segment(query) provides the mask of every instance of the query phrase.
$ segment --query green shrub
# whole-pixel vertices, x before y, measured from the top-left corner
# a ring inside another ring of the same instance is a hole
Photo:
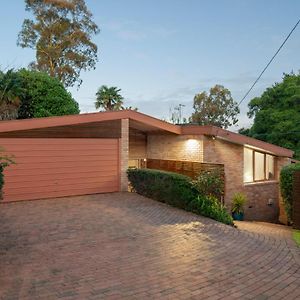
[[[293,205],[293,199],[292,195],[293,191],[293,178],[294,174],[296,171],[300,171],[300,163],[296,163],[298,164],[293,164],[286,166],[281,170],[280,179],[280,187],[284,205],[287,216],[289,222],[292,223]]]
[[[2,191],[4,184],[4,176],[3,172],[5,168],[12,164],[16,164],[15,163],[12,156],[9,156],[2,153],[1,152],[4,150],[0,148],[0,195],[0,199],[2,199]]]
[[[244,213],[244,206],[247,200],[245,195],[242,193],[235,193],[232,199],[232,203],[231,212],[234,213],[241,214],[239,213]]]
[[[155,200],[162,202],[181,208],[185,208],[188,204],[193,199],[198,195],[197,191],[193,188],[192,183],[190,178],[186,176],[180,174],[151,169],[130,169],[126,172],[128,173],[128,178],[133,188],[137,193]]]
[[[206,196],[212,196],[220,200],[221,200],[222,197],[224,193],[224,179],[222,175],[221,170],[217,169],[213,170],[200,172],[198,176],[193,182],[194,187],[196,188],[201,195]]]
[[[226,209],[215,197],[209,196],[204,196],[199,194],[192,181],[189,177],[180,174],[150,169],[128,169],[127,174],[132,187],[137,193],[155,200],[180,208],[205,216],[212,218],[223,223],[232,225],[233,223],[231,216],[228,213]]]
[[[189,210],[197,214],[205,216],[213,219],[228,225],[233,225],[233,220],[226,208],[219,200],[212,196],[204,196],[200,195],[191,201],[189,205],[188,210]]]

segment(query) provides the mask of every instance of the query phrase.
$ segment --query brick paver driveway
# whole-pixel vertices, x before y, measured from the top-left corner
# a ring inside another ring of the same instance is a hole
[[[111,194],[7,204],[0,205],[0,299],[175,299],[293,299],[300,298],[300,278],[299,249],[292,243],[290,230],[283,226],[260,223],[243,222],[238,224],[239,230],[159,203],[134,194],[124,193]]]

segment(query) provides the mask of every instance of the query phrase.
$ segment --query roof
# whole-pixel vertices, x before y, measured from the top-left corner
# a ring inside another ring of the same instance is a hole
[[[201,134],[213,136],[230,142],[247,146],[254,148],[260,149],[278,156],[289,157],[293,157],[294,151],[272,144],[253,138],[226,130],[215,126],[205,125],[207,126],[188,125],[186,126],[182,126],[182,134]]]
[[[121,111],[110,111],[94,113],[90,113],[74,115],[58,116],[40,118],[17,120],[4,121],[0,121],[0,132],[8,132],[24,130],[29,130],[33,129],[55,127],[59,126],[76,125],[95,122],[111,121],[114,120],[128,119],[148,125],[158,129],[167,131],[172,133],[179,134],[181,133],[181,127],[158,119],[145,114],[141,113],[131,110],[123,110]]]
[[[293,157],[293,151],[268,143],[252,138],[213,126],[183,125],[185,126],[176,125],[166,122],[142,113],[131,110],[123,110],[121,111],[115,111],[92,113],[73,115],[41,118],[18,120],[0,121],[0,132],[9,132],[54,127],[61,126],[76,125],[88,123],[110,121],[115,120],[128,119],[132,122],[143,124],[151,128],[164,131],[175,134],[192,135],[203,135],[214,136],[218,138],[226,140],[230,142],[260,149],[278,156],[289,157]]]

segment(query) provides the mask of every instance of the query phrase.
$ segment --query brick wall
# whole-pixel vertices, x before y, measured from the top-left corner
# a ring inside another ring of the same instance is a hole
[[[128,191],[128,184],[127,171],[128,167],[129,149],[129,120],[127,119],[122,119],[121,122],[121,129],[120,150],[120,190],[123,191]]]
[[[137,130],[131,129],[130,128],[129,135],[129,159],[142,159],[147,157],[147,135],[142,132]]]
[[[243,146],[231,143],[218,139],[214,139],[210,137],[205,136],[203,141],[204,151],[204,162],[215,163],[219,163],[224,164],[225,168],[225,203],[229,206],[232,198],[235,193],[240,190],[243,185]]]
[[[237,192],[242,192],[247,196],[248,200],[245,210],[245,218],[249,220],[261,220],[274,222],[278,221],[279,209],[279,185],[277,181],[269,182],[248,184],[244,184],[243,179],[243,156],[244,150],[243,146],[231,143],[226,141],[205,136],[203,141],[204,153],[204,162],[217,163],[223,163],[225,166],[225,203],[230,209],[232,196]],[[276,160],[277,168],[277,178],[279,178],[280,169],[290,161],[285,158],[279,158]],[[269,204],[271,200],[272,205]]]
[[[190,161],[203,162],[203,137],[201,136],[183,135],[179,136],[175,135],[148,135],[147,142],[147,158],[155,159],[176,160],[185,160]]]
[[[279,186],[278,182],[266,182],[262,183],[245,184],[243,188],[242,186],[241,191],[244,192],[247,197],[248,201],[245,209],[245,213],[246,219],[251,220],[256,220],[274,222],[278,222],[279,212]]]
[[[243,166],[244,146],[206,136],[184,135],[179,136],[175,135],[161,135],[149,134],[147,138],[147,158],[151,159],[172,160],[179,160],[194,161],[208,163],[224,164],[225,168],[225,203],[230,210],[233,195],[237,192],[242,192],[247,196],[248,200],[245,210],[245,218],[249,220],[257,220],[277,222],[280,213],[282,223],[284,212],[281,207],[279,185],[277,181],[258,183],[244,184],[243,179]],[[279,174],[282,167],[291,161],[286,158],[277,158],[276,163],[277,177],[279,180]],[[132,146],[133,151],[135,146]]]

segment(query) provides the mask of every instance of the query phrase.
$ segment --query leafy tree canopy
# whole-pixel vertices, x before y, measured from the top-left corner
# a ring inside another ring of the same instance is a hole
[[[78,103],[74,100],[69,92],[65,89],[63,85],[58,79],[51,77],[46,73],[35,71],[30,71],[23,69],[18,72],[22,82],[22,87],[25,93],[21,98],[21,105],[18,111],[18,118],[22,119],[27,118],[31,118],[66,115],[79,114],[79,108]]]
[[[200,125],[212,125],[224,128],[227,128],[232,125],[237,123],[238,120],[237,117],[239,110],[237,103],[233,99],[230,91],[221,85],[216,85],[211,88],[208,95],[205,91],[195,95],[193,104],[194,112],[189,120],[194,123],[198,123]]]
[[[15,119],[17,116],[18,109],[21,103],[21,99],[20,98],[23,94],[23,90],[21,84],[21,79],[19,75],[11,69],[5,73],[0,70],[0,120],[6,120]]]
[[[63,85],[58,79],[51,77],[46,73],[35,71],[31,71],[24,69],[17,71],[10,70],[5,73],[0,72],[0,119],[24,119],[38,117],[56,116],[74,114],[78,114],[79,110],[78,103],[74,100],[69,92],[65,89]]]
[[[97,61],[97,45],[92,42],[92,36],[99,32],[98,26],[92,21],[92,14],[87,8],[84,0],[25,0],[26,6],[26,10],[33,14],[35,20],[25,19],[23,23],[22,29],[18,37],[18,45],[24,48],[31,48],[36,50],[36,61],[30,65],[34,69],[48,73],[50,76],[58,78],[66,87],[73,86],[76,82],[81,85],[80,74],[81,70],[85,70],[94,69]]]
[[[120,89],[116,87],[107,87],[106,85],[102,85],[98,90],[96,94],[95,108],[98,109],[102,109],[106,111],[118,110],[122,110],[123,108],[123,97],[120,93],[121,89]]]
[[[249,109],[248,116],[254,118],[254,123],[251,128],[240,130],[240,133],[268,142],[293,150],[296,158],[300,159],[300,74],[297,75],[292,73],[290,74],[284,74],[282,82],[276,83],[271,87],[267,88],[262,95],[251,100],[248,105]]]

